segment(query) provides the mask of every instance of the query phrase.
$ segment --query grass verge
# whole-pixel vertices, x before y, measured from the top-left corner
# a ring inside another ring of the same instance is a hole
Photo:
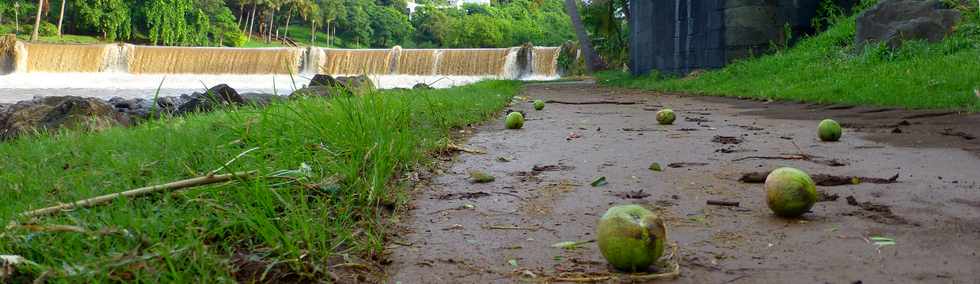
[[[974,2],[972,8],[963,9],[963,21],[952,36],[940,43],[910,42],[897,50],[890,50],[882,45],[854,46],[855,17],[843,18],[830,29],[818,35],[803,40],[795,47],[766,56],[739,61],[722,69],[706,72],[695,77],[675,78],[656,75],[633,77],[621,72],[602,73],[598,75],[600,83],[615,86],[669,92],[679,92],[706,95],[856,105],[870,105],[919,109],[948,109],[980,112],[980,95],[975,95],[974,90],[980,88],[980,24]]]
[[[406,201],[406,172],[429,164],[432,152],[443,150],[453,129],[488,119],[504,107],[521,86],[513,81],[489,81],[452,89],[387,91],[358,97],[301,99],[259,108],[247,107],[149,122],[133,128],[109,128],[96,133],[66,131],[0,143],[0,201],[0,221],[32,225],[9,227],[0,232],[0,254],[21,256],[37,264],[18,266],[17,276],[0,282],[29,281],[42,275],[56,282],[100,282],[122,281],[196,283],[244,281],[299,281],[330,276],[331,266],[342,263],[358,263],[370,266],[369,256],[376,256],[383,248],[385,223],[392,209]],[[33,220],[17,217],[18,212],[149,185],[155,185],[204,175],[231,161],[221,172],[257,170],[263,178],[237,181],[130,199],[121,199],[104,206],[76,210]]]

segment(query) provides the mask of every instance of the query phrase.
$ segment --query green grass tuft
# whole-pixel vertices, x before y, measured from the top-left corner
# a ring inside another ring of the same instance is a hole
[[[861,48],[854,46],[855,17],[845,18],[825,32],[802,41],[795,47],[770,55],[739,61],[722,69],[706,72],[693,78],[666,78],[657,75],[633,77],[621,72],[602,73],[598,75],[600,82],[607,85],[667,92],[678,92],[717,96],[742,97],[806,102],[901,107],[916,109],[946,109],[980,111],[980,100],[973,90],[980,88],[980,22],[974,6],[970,12],[963,12],[964,19],[954,34],[940,43],[910,42],[894,52],[880,45],[872,45]]]
[[[247,107],[148,122],[132,128],[110,128],[97,133],[70,131],[21,138],[0,144],[0,201],[0,221],[36,222],[37,226],[66,225],[81,227],[90,232],[33,232],[25,228],[0,231],[0,254],[20,255],[40,265],[23,271],[29,280],[46,271],[57,282],[102,282],[121,281],[199,283],[234,281],[236,267],[245,259],[263,265],[275,265],[271,271],[287,271],[294,277],[325,277],[324,269],[340,255],[356,256],[381,252],[387,211],[404,203],[407,198],[403,178],[408,171],[429,165],[432,152],[444,148],[453,129],[486,120],[502,109],[521,86],[513,81],[489,81],[452,89],[386,91],[356,97],[310,98],[283,102],[262,108]],[[126,200],[122,199],[105,206],[76,210],[31,221],[16,217],[19,212],[130,189],[204,175],[234,159],[222,172],[257,170],[260,176],[287,176],[214,185]]]

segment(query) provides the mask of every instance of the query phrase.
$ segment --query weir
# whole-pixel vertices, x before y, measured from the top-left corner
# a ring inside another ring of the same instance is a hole
[[[473,76],[509,79],[520,79],[524,77],[557,77],[560,73],[557,65],[559,48],[526,46],[510,48],[462,49],[404,49],[397,47],[390,49],[338,49],[313,47],[305,48],[264,48],[174,47],[144,46],[125,44],[108,44],[90,45],[29,43],[0,38],[0,74],[61,73],[116,73],[137,75],[146,74],[259,75],[266,74],[285,75],[289,74],[372,75],[449,76]],[[527,55],[531,60],[517,60],[518,54]]]

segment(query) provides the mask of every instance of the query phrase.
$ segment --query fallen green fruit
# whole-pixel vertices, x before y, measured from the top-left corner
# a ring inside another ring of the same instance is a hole
[[[471,182],[476,183],[487,183],[495,181],[495,177],[484,172],[474,170],[469,172]]]
[[[517,112],[512,112],[506,116],[506,128],[509,129],[519,129],[523,127],[524,123],[524,117],[521,113]]]
[[[670,109],[664,109],[662,110],[657,112],[656,115],[656,119],[660,124],[664,125],[668,125],[673,124],[676,118],[676,116],[672,110]]]
[[[535,110],[543,110],[545,106],[545,102],[541,100],[535,100],[533,104]]]
[[[818,135],[820,140],[830,142],[834,141],[838,141],[842,135],[842,130],[840,125],[835,121],[830,119],[826,119],[821,121],[818,127]]]
[[[632,272],[645,271],[662,256],[666,237],[666,228],[662,220],[654,213],[638,205],[623,205],[610,208],[601,218],[599,223],[597,240],[600,251],[606,260],[615,268],[622,271]]]
[[[765,186],[768,206],[777,216],[786,217],[797,217],[809,211],[817,201],[818,197],[814,182],[808,174],[798,169],[785,167],[773,171],[766,177]]]

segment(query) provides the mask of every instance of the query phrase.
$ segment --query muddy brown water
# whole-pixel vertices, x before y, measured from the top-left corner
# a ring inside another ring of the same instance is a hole
[[[465,146],[487,150],[487,154],[460,154],[442,175],[434,177],[430,185],[416,189],[412,209],[395,223],[403,224],[394,238],[386,273],[388,283],[511,283],[573,272],[602,273],[610,272],[594,242],[571,251],[552,247],[557,242],[593,240],[598,218],[612,205],[634,203],[656,210],[668,221],[670,242],[677,242],[681,275],[674,283],[888,283],[899,282],[980,283],[980,141],[969,136],[980,135],[980,116],[938,112],[840,106],[813,105],[671,95],[599,87],[585,82],[529,85],[522,95],[530,98],[572,102],[600,101],[633,102],[637,104],[548,104],[544,111],[534,111],[530,102],[514,104],[511,109],[526,112],[528,120],[522,130],[504,130],[502,118],[478,127]],[[820,202],[800,220],[775,218],[765,204],[762,184],[738,182],[743,173],[766,171],[782,166],[797,167],[813,174],[887,178],[900,174],[896,183],[817,187],[824,193],[841,197]],[[833,117],[846,127],[842,141],[828,144],[816,140],[816,124],[823,118]],[[673,108],[680,118],[671,126],[655,125],[655,111],[665,107]],[[468,181],[470,170],[481,170],[497,177],[493,183],[475,184]],[[896,245],[879,247],[868,240],[871,236],[893,238]],[[739,159],[751,156],[791,157],[804,154],[811,159]],[[738,202],[739,207],[706,205],[707,200]],[[608,185],[591,187],[591,180],[605,175]],[[662,166],[662,172],[648,170],[654,161]]]

